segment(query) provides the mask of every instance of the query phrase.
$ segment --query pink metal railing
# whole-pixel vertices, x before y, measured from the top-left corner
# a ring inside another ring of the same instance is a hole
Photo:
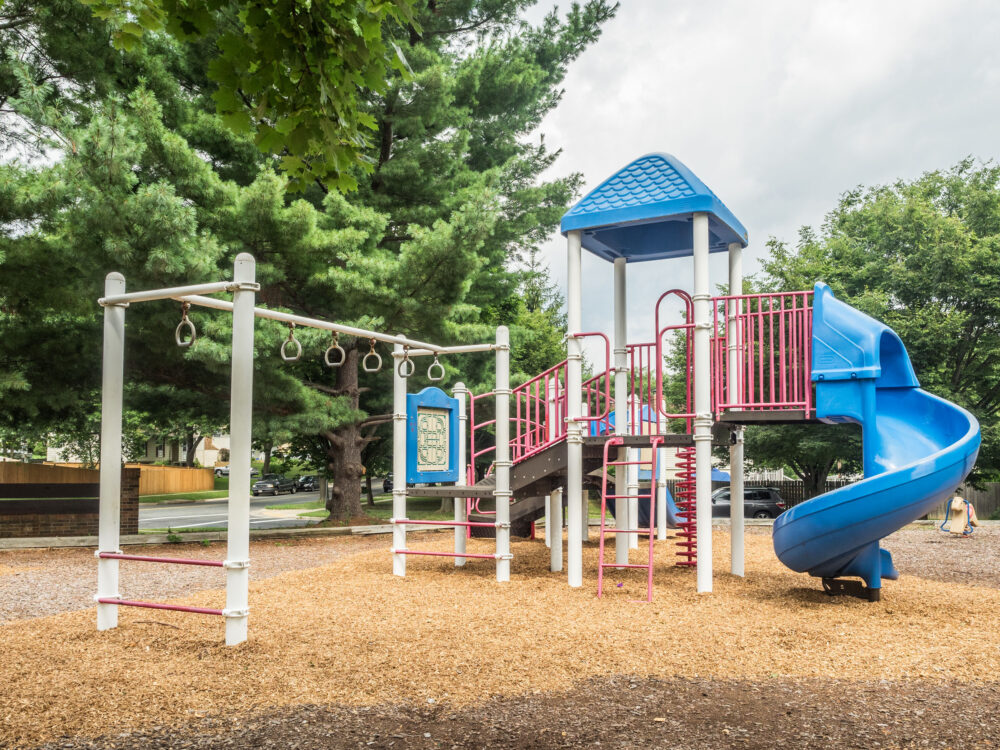
[[[811,380],[811,355],[812,327],[811,291],[731,296],[714,298],[712,353],[713,363],[713,409],[718,416],[725,410],[776,411],[804,410],[808,417],[813,409],[813,396]],[[730,348],[735,346],[736,364],[735,388],[730,388]],[[729,319],[735,320],[735,341],[730,340]]]
[[[693,300],[687,292],[677,289],[665,291],[658,299],[655,307],[654,324],[656,334],[654,342],[655,346],[655,359],[658,364],[656,372],[656,411],[668,419],[685,419],[687,433],[691,431],[691,421],[693,417],[693,393],[694,371],[693,348],[694,316]],[[680,413],[667,413],[663,397],[664,355],[664,336],[671,331],[684,331],[685,339],[685,355],[684,374],[686,383],[684,411]],[[664,300],[672,296],[679,298],[684,306],[683,323],[672,325],[661,325],[661,306]]]

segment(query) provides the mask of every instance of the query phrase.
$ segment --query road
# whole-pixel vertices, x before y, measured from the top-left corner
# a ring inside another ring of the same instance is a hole
[[[172,528],[176,529],[227,528],[227,502],[225,498],[174,505],[140,505],[139,520],[139,530]],[[251,529],[299,527],[318,522],[319,518],[307,519],[295,518],[296,514],[304,511],[267,511],[266,506],[288,503],[301,503],[317,501],[318,492],[301,493],[251,498],[251,510],[250,525]]]

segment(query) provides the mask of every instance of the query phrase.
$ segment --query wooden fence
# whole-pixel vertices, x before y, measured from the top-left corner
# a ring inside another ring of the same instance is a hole
[[[0,463],[0,484],[90,484],[99,482],[99,471],[95,469],[88,469],[77,466],[59,466],[44,464],[30,464],[4,461]]]
[[[140,477],[139,496],[205,491],[214,489],[214,470],[210,468],[197,468],[154,466],[141,465],[140,470]]]
[[[205,491],[214,489],[214,470],[210,468],[191,468],[129,464],[128,468],[140,468],[139,496]],[[99,481],[99,470],[82,468],[79,464],[27,464],[11,462],[0,462],[0,484],[30,483],[37,484],[74,483],[95,483]]]

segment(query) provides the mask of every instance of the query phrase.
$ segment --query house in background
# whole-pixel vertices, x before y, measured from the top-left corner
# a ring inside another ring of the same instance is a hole
[[[166,436],[147,441],[144,454],[134,459],[135,463],[164,463],[172,465],[183,465],[186,459],[188,447],[185,439]],[[215,435],[205,436],[198,444],[195,450],[195,460],[199,466],[210,468],[229,464],[230,435],[226,433],[220,433]],[[82,463],[81,457],[66,452],[65,447],[58,445],[48,445],[46,451],[46,461],[56,463]],[[259,451],[252,454],[253,460],[263,460],[263,454]]]

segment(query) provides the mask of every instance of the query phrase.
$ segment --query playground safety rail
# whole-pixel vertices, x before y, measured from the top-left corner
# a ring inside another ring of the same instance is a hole
[[[812,319],[812,291],[791,292],[713,297],[713,410],[718,416],[727,410],[766,411],[782,411],[803,410],[808,418],[814,408],[811,372]],[[736,356],[735,385],[729,383],[730,355],[734,351]],[[728,321],[735,322],[732,335]]]

